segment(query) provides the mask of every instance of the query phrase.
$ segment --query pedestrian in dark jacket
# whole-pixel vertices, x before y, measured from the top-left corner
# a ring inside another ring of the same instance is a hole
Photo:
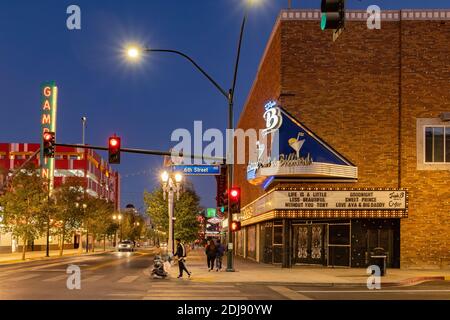
[[[217,272],[222,269],[222,259],[225,251],[225,247],[221,244],[220,238],[218,241],[217,239],[217,246],[216,244],[217,249],[216,256],[216,272]]]
[[[217,254],[217,248],[214,242],[214,240],[210,240],[209,244],[206,247],[205,252],[207,256],[207,259],[208,271],[210,271],[214,269],[214,265]]]
[[[183,271],[185,271],[188,275],[189,278],[191,276],[191,272],[188,271],[185,265],[185,261],[187,253],[186,254],[186,250],[180,239],[176,239],[177,249],[175,254],[173,255],[178,257],[179,274],[178,278],[182,278],[183,276]]]

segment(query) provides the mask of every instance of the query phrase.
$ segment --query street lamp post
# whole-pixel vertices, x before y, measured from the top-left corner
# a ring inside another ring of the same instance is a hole
[[[233,79],[231,87],[228,91],[223,89],[213,78],[190,57],[186,54],[177,50],[163,49],[157,49],[130,47],[127,51],[128,58],[135,60],[139,58],[141,51],[148,53],[151,52],[164,52],[178,55],[184,58],[194,65],[195,68],[206,77],[227,100],[228,106],[228,120],[227,125],[229,142],[227,145],[227,187],[230,188],[233,186],[234,156],[233,130],[234,130],[233,114],[234,102],[234,96],[240,57],[243,36],[247,18],[247,8],[246,8],[241,25],[236,58],[234,68]],[[231,231],[232,217],[230,206],[228,206],[228,236],[227,265],[227,271],[232,272],[234,271],[233,264],[233,235]],[[255,5],[260,0],[247,0],[248,5]],[[230,199],[228,197],[228,203],[230,203]]]
[[[85,145],[85,133],[86,127],[87,117],[83,116],[81,119],[82,123],[82,144]]]
[[[178,201],[181,188],[182,174],[176,172],[172,177],[166,170],[161,174],[161,178],[163,183],[163,195],[164,201],[166,198],[166,192],[168,196],[169,228],[168,252],[174,254],[174,194],[176,191]]]
[[[120,241],[122,241],[122,225],[121,221],[122,219],[122,215],[120,214],[116,215],[113,215],[113,220],[118,220],[119,224],[120,234]],[[115,237],[116,237],[117,232],[116,230]],[[116,245],[117,247],[117,242]]]

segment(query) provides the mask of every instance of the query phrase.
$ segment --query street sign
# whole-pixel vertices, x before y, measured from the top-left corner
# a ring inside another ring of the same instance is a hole
[[[212,218],[216,217],[217,211],[217,209],[215,208],[207,208],[206,211],[206,218]]]
[[[220,175],[220,165],[173,165],[171,170],[176,171],[183,172],[184,175],[200,176],[205,175]]]

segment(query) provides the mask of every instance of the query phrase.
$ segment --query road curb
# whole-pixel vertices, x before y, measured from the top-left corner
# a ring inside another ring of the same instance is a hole
[[[4,266],[13,265],[31,262],[36,261],[51,261],[64,258],[76,257],[77,256],[79,257],[93,255],[102,254],[108,252],[113,252],[116,250],[107,250],[105,251],[95,252],[91,252],[87,253],[83,252],[82,254],[77,253],[62,255],[64,256],[54,256],[46,257],[28,258],[25,260],[11,260],[3,262],[0,262],[0,266]]]

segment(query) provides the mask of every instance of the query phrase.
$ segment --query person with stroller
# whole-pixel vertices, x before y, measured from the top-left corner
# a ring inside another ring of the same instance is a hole
[[[215,241],[211,239],[208,245],[206,246],[205,251],[207,258],[208,272],[214,269],[216,256],[217,256],[217,248],[214,242]]]
[[[178,257],[179,275],[177,278],[182,278],[183,276],[183,272],[185,271],[188,275],[189,279],[192,273],[187,270],[185,263],[185,260],[187,255],[185,246],[181,243],[181,239],[177,238],[176,241],[177,249],[175,255],[174,253],[174,257],[176,256]]]
[[[225,249],[225,248],[221,243],[220,239],[218,239],[217,242],[216,249],[217,247],[216,258],[216,272],[217,272],[222,269],[222,260],[224,255]]]

